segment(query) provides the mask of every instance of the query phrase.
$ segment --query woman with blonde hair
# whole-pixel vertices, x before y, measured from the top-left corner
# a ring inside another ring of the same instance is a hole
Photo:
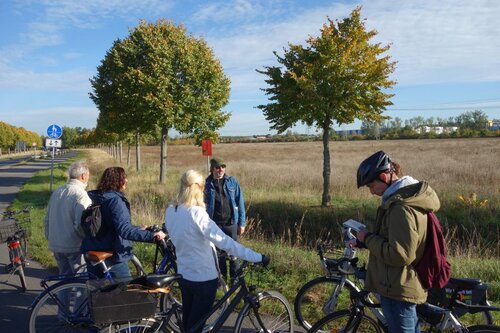
[[[183,323],[185,332],[190,332],[197,322],[210,311],[215,299],[218,283],[218,270],[215,246],[234,256],[252,262],[261,262],[265,265],[270,261],[267,257],[245,247],[225,234],[208,215],[205,209],[204,196],[203,191],[205,183],[204,177],[198,172],[193,170],[189,170],[181,176],[179,188],[175,201],[167,207],[165,215],[165,224],[169,235],[176,249],[178,271],[183,277],[180,283],[183,307]],[[201,332],[204,325],[200,325],[196,332]]]

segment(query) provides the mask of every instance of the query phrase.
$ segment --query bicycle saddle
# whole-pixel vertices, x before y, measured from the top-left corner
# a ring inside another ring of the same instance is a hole
[[[132,280],[128,284],[137,284],[152,288],[161,288],[170,285],[174,281],[179,280],[183,276],[179,274],[172,275],[158,274],[149,274],[151,275],[142,276]]]
[[[104,260],[113,256],[113,252],[93,251],[89,251],[85,253],[85,258],[90,261],[95,262],[99,262],[104,261]]]

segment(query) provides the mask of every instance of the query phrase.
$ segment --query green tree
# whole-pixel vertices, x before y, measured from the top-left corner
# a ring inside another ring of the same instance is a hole
[[[169,129],[175,129],[180,133],[193,135],[198,142],[205,138],[217,138],[216,130],[225,125],[231,114],[220,111],[228,102],[230,81],[224,73],[221,64],[216,58],[212,50],[203,39],[188,35],[183,25],[177,26],[168,21],[160,20],[155,23],[140,22],[139,26],[131,30],[127,38],[115,41],[98,68],[98,73],[91,81],[94,92],[90,95],[100,111],[98,124],[108,128],[112,123],[114,132],[150,133],[160,129],[161,134],[160,181],[164,183],[166,174],[167,142]]]
[[[78,134],[77,129],[65,126],[62,129],[62,133],[61,139],[64,147],[71,148],[75,148],[78,137]]]
[[[307,41],[307,46],[289,44],[282,57],[274,52],[280,66],[270,66],[257,71],[269,77],[265,81],[270,87],[262,90],[269,96],[270,104],[258,106],[272,125],[271,128],[281,133],[299,122],[314,126],[323,131],[323,183],[322,206],[328,206],[330,202],[330,160],[329,145],[330,129],[336,121],[338,125],[351,123],[356,119],[375,121],[379,122],[386,118],[382,113],[388,105],[393,104],[388,100],[394,95],[384,92],[396,83],[388,78],[395,68],[395,62],[391,62],[389,56],[381,56],[391,47],[369,42],[378,33],[374,30],[367,31],[358,7],[346,18],[339,22],[335,22],[330,19],[323,26],[318,37],[310,37]]]
[[[14,127],[4,122],[0,122],[0,148],[9,148],[14,146],[15,144],[15,138]]]
[[[486,130],[488,127],[488,117],[483,111],[479,110],[470,111],[460,114],[455,120],[459,127],[461,131],[467,130],[468,129],[474,131],[480,132],[482,130]]]

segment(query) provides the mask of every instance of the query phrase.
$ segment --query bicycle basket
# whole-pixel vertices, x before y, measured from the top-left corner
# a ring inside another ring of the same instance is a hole
[[[463,289],[454,284],[450,281],[444,288],[438,289],[432,288],[428,290],[428,302],[443,307],[448,307],[450,303],[450,299],[455,298],[469,305],[474,305],[485,304],[488,286],[482,282],[469,289]],[[467,313],[467,309],[455,308],[452,312],[459,317],[460,317]]]
[[[16,221],[11,219],[6,219],[8,220],[1,220],[0,223],[0,243],[2,243],[6,242],[8,238],[14,236],[17,231],[19,230],[19,226],[17,225]]]
[[[94,323],[98,325],[114,323],[123,321],[136,320],[151,317],[155,314],[157,303],[157,299],[153,293],[149,293],[147,290],[131,289],[132,286],[122,283],[106,285],[106,281],[91,280],[87,282],[87,288],[89,288],[91,316]]]

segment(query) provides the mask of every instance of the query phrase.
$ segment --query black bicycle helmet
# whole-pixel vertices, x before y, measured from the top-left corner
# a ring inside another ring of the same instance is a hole
[[[383,151],[378,151],[363,161],[358,168],[357,173],[357,184],[358,188],[366,185],[376,179],[380,173],[391,169],[391,160],[387,154]]]

